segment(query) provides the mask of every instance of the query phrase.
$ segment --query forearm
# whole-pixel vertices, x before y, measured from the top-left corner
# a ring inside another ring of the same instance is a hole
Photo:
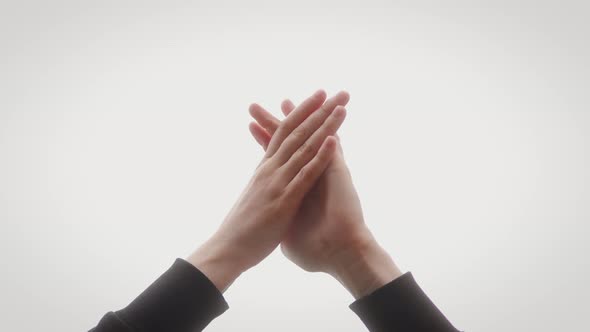
[[[403,274],[388,253],[371,237],[371,241],[356,246],[349,251],[341,253],[337,259],[335,264],[330,273],[335,278],[357,299],[367,295],[394,280]]]
[[[192,332],[201,331],[215,318],[228,309],[228,305],[220,292],[203,273],[187,262],[178,258],[171,267],[166,271],[125,308],[107,313],[91,332],[155,332],[159,331]]]
[[[390,256],[371,236],[362,246],[354,245],[339,258],[331,273],[356,298],[350,307],[361,319],[371,332],[384,331],[414,332],[419,331],[442,332],[458,332],[422,290],[416,282],[409,271],[403,275]]]
[[[225,247],[223,241],[217,241],[212,238],[207,241],[191,254],[186,260],[204,274],[216,287],[221,293],[225,292],[230,285],[238,278],[245,269],[238,261],[235,255],[235,251]]]

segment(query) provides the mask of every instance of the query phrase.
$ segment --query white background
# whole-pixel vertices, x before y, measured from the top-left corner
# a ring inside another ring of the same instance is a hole
[[[124,307],[178,257],[185,257],[215,230],[248,180],[262,153],[248,132],[248,104],[257,101],[279,115],[280,100],[289,96],[297,103],[320,87],[332,94],[343,88],[351,93],[347,120],[339,134],[361,198],[367,223],[404,271],[412,271],[419,283],[458,329],[470,331],[580,331],[589,329],[590,299],[589,225],[590,215],[590,9],[587,1],[327,1],[207,1],[2,1],[0,7],[0,295],[0,329],[7,331],[81,331],[93,327],[105,312]],[[347,306],[354,300],[336,281],[319,274],[306,274],[276,252],[242,277],[224,294],[231,308],[208,327],[207,331],[364,331],[362,323]]]

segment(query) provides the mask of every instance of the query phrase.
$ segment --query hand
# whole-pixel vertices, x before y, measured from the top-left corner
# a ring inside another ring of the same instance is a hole
[[[326,97],[324,90],[320,90],[297,107],[277,128],[272,139],[268,141],[266,152],[254,175],[216,233],[187,259],[209,278],[221,291],[225,290],[240,274],[258,263],[273,251],[282,240],[305,195],[311,188],[330,162],[336,147],[336,140],[333,136],[344,120],[346,113],[344,108],[328,103],[324,104]]]
[[[348,168],[344,160],[342,148],[338,143],[338,148],[333,158],[320,178],[308,193],[292,222],[285,238],[281,244],[281,248],[286,257],[307,271],[319,271],[329,273],[342,283],[356,298],[366,295],[401,275],[400,271],[390,257],[377,243],[364,222],[361,205]],[[259,105],[255,104],[250,109],[250,113],[258,122],[250,125],[251,133],[260,145],[266,149],[282,123]],[[325,103],[332,105],[346,105],[349,99],[348,93],[341,93]],[[281,106],[283,113],[288,116],[295,108],[292,102],[285,100]]]

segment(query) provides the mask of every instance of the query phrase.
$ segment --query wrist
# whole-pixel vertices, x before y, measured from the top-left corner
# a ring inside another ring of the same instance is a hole
[[[337,280],[357,299],[367,295],[399,277],[402,273],[388,253],[370,236],[370,240],[356,246],[348,252],[342,254],[338,261],[329,272]]]
[[[234,256],[230,254],[232,252],[217,242],[210,239],[202,245],[191,254],[186,260],[202,272],[216,287],[222,294],[244,271],[235,261]]]

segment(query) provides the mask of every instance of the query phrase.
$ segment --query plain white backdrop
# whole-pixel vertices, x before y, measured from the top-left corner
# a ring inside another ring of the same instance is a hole
[[[423,288],[458,329],[470,331],[581,331],[589,329],[590,231],[590,9],[587,1],[175,1],[1,1],[0,10],[0,278],[0,329],[7,331],[78,331],[91,329],[107,311],[124,307],[179,257],[185,257],[215,230],[250,177],[263,152],[248,133],[248,104],[258,102],[278,115],[280,101],[288,96],[297,103],[318,88],[332,94],[343,88],[351,93],[347,119],[339,134],[371,229],[404,271],[412,271]],[[364,326],[348,307],[353,299],[334,279],[301,271],[277,252],[245,274],[224,294],[231,308],[206,329],[210,331],[364,331]]]

